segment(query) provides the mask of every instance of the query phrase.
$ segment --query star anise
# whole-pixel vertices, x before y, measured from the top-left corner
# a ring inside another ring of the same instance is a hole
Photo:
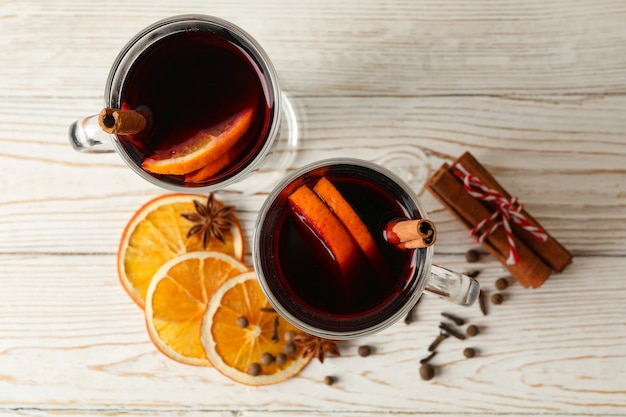
[[[194,199],[195,213],[184,213],[180,215],[195,224],[188,230],[187,238],[197,235],[202,235],[203,246],[206,249],[208,243],[211,238],[214,238],[225,244],[224,232],[229,230],[234,223],[230,217],[234,210],[234,206],[224,206],[215,201],[212,192],[208,197],[206,205]]]
[[[300,346],[303,348],[302,357],[316,357],[322,364],[327,355],[340,356],[340,352],[335,341],[318,337],[305,333],[299,333],[292,339],[295,344]]]

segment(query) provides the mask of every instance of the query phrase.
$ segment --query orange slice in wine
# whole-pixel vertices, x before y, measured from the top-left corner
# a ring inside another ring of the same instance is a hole
[[[313,190],[326,204],[343,225],[376,269],[377,273],[382,277],[388,274],[389,271],[383,256],[375,240],[360,217],[354,209],[332,183],[326,177],[322,177],[314,186]]]
[[[158,174],[183,175],[200,169],[219,158],[231,148],[243,136],[250,126],[254,115],[254,108],[247,108],[209,129],[202,130],[190,138],[166,151],[157,152],[143,161],[142,166],[147,171]]]
[[[322,201],[318,195],[305,185],[302,185],[291,194],[288,198],[289,203],[294,211],[323,243],[328,249],[337,263],[344,277],[349,275],[350,271],[359,260],[359,249],[354,240],[337,217],[332,213],[327,205]]]
[[[237,141],[231,148],[215,160],[209,163],[202,168],[185,175],[185,182],[189,182],[198,183],[206,180],[212,177],[220,171],[234,162],[241,153],[242,153],[246,146],[246,142],[242,141]]]

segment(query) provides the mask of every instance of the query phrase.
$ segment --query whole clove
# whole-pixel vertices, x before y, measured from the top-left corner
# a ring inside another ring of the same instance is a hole
[[[440,333],[434,340],[430,345],[427,350],[431,352],[436,349],[441,342],[449,337],[449,334],[442,332],[440,332]]]
[[[407,324],[407,325],[411,323],[415,320],[415,314],[417,306],[417,305],[421,299],[420,297],[416,303],[407,313],[404,320],[405,324]]]
[[[481,312],[485,317],[488,313],[486,300],[486,296],[485,292],[481,289],[479,292],[479,298],[478,296],[479,305]]]
[[[279,318],[277,315],[274,320],[273,327],[273,331],[272,335],[271,340],[273,343],[277,343],[279,341],[278,330],[279,322]]]
[[[432,351],[427,357],[423,358],[420,360],[420,364],[424,364],[429,362],[437,353],[437,351]]]
[[[446,318],[452,321],[457,325],[461,326],[465,324],[465,320],[459,317],[449,313],[445,312],[441,312],[441,315]]]
[[[451,327],[451,326],[444,322],[439,323],[439,328],[450,335],[458,339],[462,340],[466,339],[466,336],[455,329]]]
[[[270,307],[261,307],[261,312],[270,313],[276,313],[276,310],[274,308]]]

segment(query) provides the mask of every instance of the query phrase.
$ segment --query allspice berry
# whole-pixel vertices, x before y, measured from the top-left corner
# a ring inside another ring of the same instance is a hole
[[[247,328],[249,324],[247,317],[243,316],[241,316],[237,318],[237,326],[241,328]]]
[[[277,366],[281,367],[285,365],[287,361],[287,355],[281,352],[281,353],[276,354],[275,358],[275,362]]]
[[[496,280],[495,285],[496,289],[500,291],[505,290],[508,286],[508,280],[505,278],[498,278],[500,279]]]
[[[296,350],[295,344],[293,342],[289,342],[284,345],[283,351],[287,356],[291,356],[295,354]]]
[[[420,366],[419,374],[420,372],[420,377],[424,380],[429,380],[433,378],[435,373],[434,367],[429,363],[425,363]]]
[[[473,249],[469,249],[465,254],[465,255],[467,262],[472,263],[479,261],[480,257],[480,256],[479,252]]]
[[[502,294],[498,293],[493,293],[495,294],[491,295],[491,301],[494,305],[498,305],[502,303],[504,300],[504,298]]]
[[[466,334],[471,337],[473,337],[479,334],[480,331],[479,330],[478,326],[474,325],[469,325],[466,330]]]
[[[296,332],[293,330],[289,330],[284,333],[284,338],[285,342],[292,342],[293,338],[296,336]]]
[[[468,347],[463,350],[463,353],[466,358],[473,358],[476,354],[476,352],[474,348]]]
[[[261,365],[266,366],[271,365],[275,360],[275,358],[271,353],[267,352],[266,352],[261,355],[260,360]]]
[[[333,376],[325,376],[324,381],[325,384],[328,385],[333,385],[337,380],[337,378]]]
[[[368,356],[372,353],[372,349],[371,347],[366,345],[363,345],[358,347],[358,352],[359,356],[363,357],[367,357]]]
[[[248,374],[251,376],[256,376],[260,375],[262,369],[260,364],[255,362],[250,364],[248,370]]]

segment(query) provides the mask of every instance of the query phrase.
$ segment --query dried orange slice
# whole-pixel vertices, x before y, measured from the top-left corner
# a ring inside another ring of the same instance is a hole
[[[233,225],[224,235],[224,244],[216,239],[210,239],[206,248],[204,248],[201,236],[186,237],[193,223],[183,218],[181,214],[195,212],[194,200],[201,201],[202,196],[187,194],[167,194],[156,198],[148,202],[137,211],[126,226],[120,242],[117,261],[119,278],[123,286],[134,301],[143,309],[146,292],[153,275],[167,261],[177,256],[188,252],[205,250],[222,252],[231,255],[241,261],[244,255],[244,241],[241,227],[233,214],[231,218]],[[215,200],[216,205],[224,206],[221,202]]]
[[[198,170],[217,159],[232,147],[244,134],[248,129],[252,121],[254,113],[254,108],[247,108],[210,129],[202,130],[189,139],[165,151],[158,152],[143,161],[142,166],[145,170],[159,174],[182,175]]]
[[[266,385],[281,382],[299,373],[310,362],[310,357],[305,358],[302,354],[302,347],[295,346],[295,353],[286,356],[284,363],[274,360],[261,366],[263,354],[268,354],[275,358],[284,354],[285,341],[284,334],[291,331],[298,333],[301,332],[273,312],[268,312],[261,310],[269,304],[258,283],[254,272],[246,272],[227,281],[213,293],[206,311],[202,327],[202,341],[207,357],[218,371],[235,381],[249,385]],[[251,366],[256,368],[259,374],[254,376],[249,373]],[[246,325],[244,328],[240,321],[243,316]]]
[[[305,185],[302,185],[291,194],[289,195],[288,200],[292,208],[302,219],[329,250],[334,258],[343,274],[347,275],[359,259],[359,249],[354,240],[336,216],[332,213],[327,205],[320,199],[318,195]]]
[[[225,254],[216,252],[189,252],[165,263],[155,274],[147,290],[145,312],[147,326],[151,339],[158,349],[171,358],[184,364],[210,366],[211,364],[206,357],[201,341],[201,330],[202,322],[210,297],[219,286],[231,278],[249,270],[244,264]]]
[[[385,260],[376,242],[356,211],[331,182],[326,177],[322,177],[314,186],[313,190],[328,206],[341,222],[371,262],[378,272],[379,276],[383,276],[389,273]]]

